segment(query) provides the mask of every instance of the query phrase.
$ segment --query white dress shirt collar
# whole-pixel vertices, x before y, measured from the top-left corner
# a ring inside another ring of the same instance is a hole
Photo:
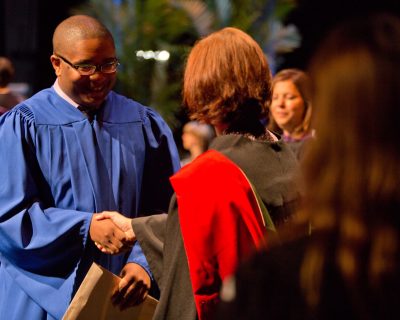
[[[58,95],[72,105],[77,108],[79,107],[79,104],[78,104],[71,99],[61,88],[59,85],[58,80],[58,78],[57,78],[53,86],[54,89]]]

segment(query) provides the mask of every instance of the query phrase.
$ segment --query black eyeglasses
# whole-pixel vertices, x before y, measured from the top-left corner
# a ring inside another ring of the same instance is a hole
[[[116,72],[117,69],[120,64],[118,60],[119,59],[114,59],[114,60],[101,65],[85,64],[73,64],[65,58],[60,55],[56,54],[55,55],[66,63],[70,66],[78,71],[81,75],[85,75],[85,76],[94,74],[98,69],[100,72],[108,74]]]

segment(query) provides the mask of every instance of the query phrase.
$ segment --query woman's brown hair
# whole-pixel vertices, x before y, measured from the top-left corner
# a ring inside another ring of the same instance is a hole
[[[270,86],[271,78],[268,63],[260,46],[247,34],[236,28],[228,27],[214,33],[199,41],[193,48],[188,58],[184,75],[183,98],[184,105],[188,108],[191,118],[214,125],[225,124],[230,131],[234,131],[233,127],[239,128],[239,132],[243,126],[245,131],[261,118],[267,114],[267,106],[270,99]],[[264,128],[260,134],[265,133]]]

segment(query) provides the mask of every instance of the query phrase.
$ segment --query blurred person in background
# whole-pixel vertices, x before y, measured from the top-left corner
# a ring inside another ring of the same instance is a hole
[[[12,91],[9,85],[12,81],[14,77],[15,71],[14,66],[10,59],[4,57],[0,57],[0,115],[4,113],[26,98],[21,95]]]
[[[214,130],[211,125],[200,123],[197,121],[188,121],[183,127],[182,140],[182,144],[183,148],[189,152],[189,155],[183,158],[181,162],[182,165],[188,164],[208,149],[210,143],[215,136]]]

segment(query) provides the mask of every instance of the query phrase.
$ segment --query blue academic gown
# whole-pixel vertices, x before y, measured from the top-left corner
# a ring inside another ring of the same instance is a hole
[[[130,253],[113,256],[102,254],[94,245],[89,236],[89,228],[93,212],[115,210],[133,218],[143,213],[166,212],[172,191],[168,179],[179,167],[179,157],[170,129],[156,112],[114,92],[110,92],[104,104],[92,123],[77,109],[59,96],[51,87],[42,91],[20,104],[0,118],[0,319],[60,319],[79,286],[92,262],[96,262],[115,273],[119,273],[126,262],[136,262],[149,270],[147,262],[137,242]]]

